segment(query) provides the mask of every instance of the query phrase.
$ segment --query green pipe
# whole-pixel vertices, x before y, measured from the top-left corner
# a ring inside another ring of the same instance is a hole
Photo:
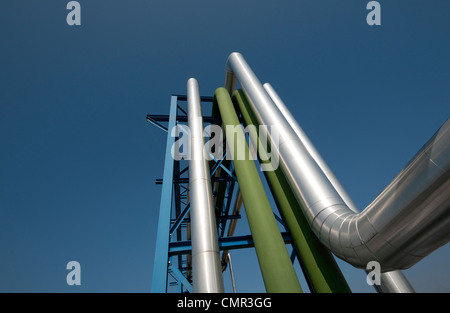
[[[314,292],[322,293],[339,292],[351,292],[351,291],[336,262],[330,251],[322,244],[312,231],[284,175],[279,167],[276,170],[264,172],[280,212],[285,220],[292,237],[307,276],[312,286]],[[259,126],[258,122],[244,93],[242,90],[236,90],[232,95],[233,102],[239,109],[247,125],[252,125]],[[263,147],[258,146],[258,152],[261,156],[266,153]],[[252,139],[256,143],[257,137]]]
[[[213,188],[214,203],[216,216],[221,216],[222,212],[223,205],[227,188],[227,182],[216,182],[212,184]],[[212,116],[217,117],[215,118],[220,118],[220,113],[218,109],[217,104],[213,102],[212,107]],[[228,175],[225,170],[224,172],[220,166],[215,173],[215,177],[227,177]],[[222,161],[222,165],[228,169],[231,161],[226,159]],[[209,167],[211,170],[216,163],[213,159],[209,163]],[[220,223],[218,220],[217,225],[218,229]],[[225,143],[223,146],[223,151],[225,151]],[[222,223],[226,223],[225,219]]]
[[[234,133],[225,134],[228,147],[232,156],[236,174],[242,196],[247,217],[266,290],[268,293],[285,293],[302,292],[301,287],[276,221],[270,204],[254,161],[249,158],[249,149],[242,128],[236,127],[241,125],[239,121],[228,92],[225,88],[219,88],[215,91],[214,100],[218,106],[223,123],[226,129],[233,126]],[[237,147],[243,148],[246,158],[238,159]],[[230,138],[232,134],[234,138]]]

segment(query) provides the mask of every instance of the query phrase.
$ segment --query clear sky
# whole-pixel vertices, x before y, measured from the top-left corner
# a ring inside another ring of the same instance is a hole
[[[81,0],[81,26],[67,26],[66,0],[5,0],[0,6],[0,292],[150,292],[161,186],[153,182],[162,177],[165,133],[145,121],[146,114],[168,114],[171,93],[185,94],[187,78],[196,77],[202,94],[211,96],[216,88],[223,85],[225,61],[231,52],[240,51],[261,81],[271,83],[359,208],[363,210],[395,176],[450,115],[450,2],[446,0],[381,0],[381,26],[369,26],[366,22],[368,0],[327,1],[249,0],[232,1],[182,0],[139,0],[119,1]],[[446,245],[404,272],[417,291],[450,291],[450,248]],[[250,249],[232,253],[238,291],[264,291],[254,252]],[[365,273],[339,261],[354,292],[374,292],[365,282]],[[81,286],[68,286],[66,264],[73,259],[81,264]],[[238,223],[240,231],[246,232],[245,217]]]

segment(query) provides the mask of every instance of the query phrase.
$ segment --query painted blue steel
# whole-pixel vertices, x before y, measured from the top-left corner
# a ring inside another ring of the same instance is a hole
[[[147,120],[156,126],[168,132],[166,144],[164,171],[163,179],[158,179],[156,184],[162,184],[162,188],[155,254],[151,292],[156,293],[166,293],[170,286],[178,286],[177,292],[192,292],[192,286],[189,282],[186,271],[183,267],[186,261],[180,258],[191,253],[191,244],[189,240],[183,241],[179,233],[181,227],[190,221],[188,214],[190,210],[190,204],[186,203],[188,188],[188,178],[182,177],[187,171],[189,167],[176,164],[171,155],[171,148],[177,138],[170,136],[171,130],[178,123],[187,121],[185,110],[178,104],[185,99],[185,96],[172,95],[169,115],[148,115]],[[240,215],[230,215],[229,209],[232,205],[234,189],[236,182],[236,178],[233,174],[234,168],[232,161],[228,169],[223,163],[227,152],[224,148],[222,159],[218,160],[213,157],[215,163],[211,171],[211,182],[226,182],[227,186],[222,207],[217,209],[223,212],[217,218],[220,227],[219,238],[220,250],[228,250],[253,247],[253,242],[251,235],[245,236],[223,237],[227,222],[233,219],[240,218]],[[224,177],[214,177],[214,173],[219,167],[230,176]],[[213,123],[217,122],[217,118],[212,117],[205,122]],[[176,192],[176,186],[183,188],[183,192]],[[168,122],[167,128],[159,122]],[[207,101],[211,99],[202,97],[201,101]],[[289,243],[290,238],[286,235],[286,239]],[[171,282],[170,276],[176,280]]]
[[[222,158],[221,160],[217,160],[215,157],[210,154],[212,158],[216,163],[211,171],[211,178],[220,166],[227,174],[235,180],[237,180],[236,178],[230,170],[222,163],[225,159],[226,157],[226,153],[225,153]]]
[[[233,194],[234,189],[236,181],[235,182],[234,180],[229,183],[227,183],[226,196],[225,195],[226,200],[226,204],[224,208],[222,213],[226,216],[229,216],[230,212],[230,208],[232,200]],[[225,218],[220,225],[221,227],[220,233],[220,237],[224,237],[227,221]],[[231,167],[230,170],[232,173],[233,169],[233,163],[231,163]]]
[[[181,224],[184,219],[189,211],[190,207],[190,203],[188,203],[184,210],[183,210],[177,218],[173,225],[172,226],[170,230],[170,237],[176,231]]]
[[[167,289],[168,259],[169,241],[170,219],[172,200],[174,161],[171,154],[171,150],[176,138],[171,136],[171,132],[169,131],[167,137],[166,146],[164,171],[158,223],[153,271],[152,284],[151,293],[165,293]],[[171,99],[168,129],[171,130],[175,126],[177,109],[177,96],[172,96]]]
[[[147,121],[151,123],[162,130],[166,132],[168,132],[168,129],[167,128],[156,121],[149,117],[147,117]]]
[[[215,162],[216,162],[212,168],[211,167],[211,171],[210,176],[213,177],[218,168],[221,167],[222,163],[225,159],[225,157],[224,156],[221,160],[217,160],[211,153],[210,155]]]
[[[193,288],[192,286],[180,270],[175,266],[171,266],[170,269],[177,279],[179,283],[180,283],[191,293],[193,292]]]
[[[183,113],[184,113],[185,116],[187,116],[187,112],[179,105],[176,107],[178,107],[178,111],[179,110]]]
[[[247,248],[254,247],[254,243],[251,235],[245,235],[243,236],[220,237],[218,240],[219,242],[219,250],[229,250]],[[169,248],[169,253],[171,256],[174,255],[187,254],[191,252],[191,241],[183,241],[171,242]],[[286,244],[289,244],[293,242],[292,238],[289,233],[283,231],[282,235],[283,239]]]
[[[223,169],[227,174],[235,180],[236,180],[236,177],[233,175],[232,170],[228,169],[224,164],[223,166],[223,161],[225,160],[227,155],[227,151],[225,151],[221,159],[219,160],[217,160],[210,152],[210,155],[215,162],[216,162],[214,165],[211,170],[211,177],[213,177],[213,176],[219,167]]]
[[[274,212],[274,216],[277,221],[286,229],[287,229],[287,226],[284,220],[276,214]]]

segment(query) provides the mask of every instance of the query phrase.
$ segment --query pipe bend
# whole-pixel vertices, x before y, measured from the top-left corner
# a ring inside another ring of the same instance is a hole
[[[237,59],[242,58],[242,55],[238,52],[232,52],[227,59],[227,61],[225,67],[225,81],[224,86],[227,90],[231,96],[236,87],[237,78],[236,77],[234,73],[230,63],[234,60]]]
[[[350,203],[330,180],[332,176],[325,174],[326,167],[321,167],[301,139],[295,140],[296,133],[257,78],[240,53],[235,52],[228,57],[226,68],[227,82],[238,80],[248,99],[251,107],[260,124],[281,127],[280,136],[279,157],[281,168],[315,234],[333,253],[359,268],[365,268],[369,261],[379,261],[383,272],[392,270],[409,268],[422,258],[450,240],[450,195],[449,191],[450,173],[450,119],[446,122],[405,168],[363,212],[357,213]]]

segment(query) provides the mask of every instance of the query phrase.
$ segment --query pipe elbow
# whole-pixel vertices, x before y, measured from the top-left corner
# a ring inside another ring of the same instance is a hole
[[[365,268],[368,261],[373,260],[377,260],[374,255],[369,252],[364,241],[361,237],[358,227],[358,223],[360,215],[353,212],[344,204],[337,204],[329,206],[318,213],[314,218],[311,226],[316,235],[324,245],[338,257],[358,268]]]
[[[242,54],[238,52],[233,52],[228,56],[225,69],[227,70],[225,71],[233,71],[231,66],[230,63],[235,61],[240,58],[243,58]]]
[[[423,257],[410,254],[400,247],[396,247],[382,236],[382,231],[376,229],[364,212],[357,214],[353,213],[345,206],[337,206],[325,209],[318,215],[324,215],[316,219],[315,226],[316,234],[323,244],[329,249],[338,257],[346,261],[357,268],[365,269],[370,261],[377,261],[380,265],[382,273],[400,269],[406,269],[418,261]],[[324,220],[319,227],[319,219]],[[328,210],[328,214],[324,213]]]
[[[225,71],[225,81],[224,86],[228,91],[230,95],[231,97],[231,95],[236,88],[237,79],[235,75],[232,67],[232,63],[241,58],[242,60],[242,55],[238,52],[232,52],[229,56],[226,62]]]

